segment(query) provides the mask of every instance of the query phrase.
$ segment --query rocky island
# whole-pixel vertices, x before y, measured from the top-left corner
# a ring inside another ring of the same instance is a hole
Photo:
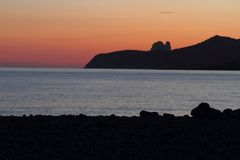
[[[192,46],[172,50],[170,42],[166,42],[166,44],[160,41],[153,44],[150,50],[148,51],[130,50],[118,51],[110,53],[99,54],[94,57],[84,68],[97,68],[120,69],[171,69],[194,70],[240,70],[240,40],[222,36],[217,35],[204,41]]]

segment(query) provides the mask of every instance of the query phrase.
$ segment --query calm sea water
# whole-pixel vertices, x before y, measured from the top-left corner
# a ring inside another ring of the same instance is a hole
[[[142,110],[156,111],[160,113],[173,113],[177,115],[189,114],[192,109],[202,102],[208,102],[214,107],[222,110],[226,108],[231,108],[233,109],[240,108],[240,71],[177,71],[139,70],[110,70],[66,69],[42,69],[0,68],[0,115],[22,115],[37,114],[52,115],[71,114],[104,115],[108,115],[112,114],[129,116],[136,115]]]

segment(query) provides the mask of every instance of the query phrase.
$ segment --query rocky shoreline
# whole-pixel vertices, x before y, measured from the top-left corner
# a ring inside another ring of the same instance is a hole
[[[30,116],[16,117],[12,116],[6,117],[0,117],[0,160],[9,159],[13,160],[16,159],[56,159],[58,160],[65,159],[69,160],[74,159],[84,159],[88,160],[103,159],[112,159],[116,160],[121,159],[132,160],[136,159],[140,160],[157,159],[238,159],[240,156],[240,110],[235,110],[227,109],[222,112],[210,107],[207,103],[203,103],[191,111],[191,116],[187,116],[176,117],[171,114],[166,114],[160,115],[156,112],[141,111],[140,116],[132,117],[119,117],[114,115],[108,116],[93,116],[79,115],[75,116],[71,115],[67,116]]]

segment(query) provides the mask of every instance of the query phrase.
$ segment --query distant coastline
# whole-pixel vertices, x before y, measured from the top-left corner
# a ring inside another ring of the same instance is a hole
[[[84,68],[90,68],[113,69],[155,69],[178,70],[240,70],[240,40],[217,35],[195,45],[178,49],[171,50],[170,42],[168,42],[164,45],[161,41],[154,43],[150,51],[129,50],[119,51],[114,52],[110,53],[99,54],[94,57]]]

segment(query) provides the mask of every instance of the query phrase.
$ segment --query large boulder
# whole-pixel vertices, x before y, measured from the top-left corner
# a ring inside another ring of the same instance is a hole
[[[222,116],[221,111],[218,110],[210,107],[211,106],[207,103],[201,103],[200,105],[195,108],[191,111],[191,115],[195,118],[199,118],[214,119],[220,118]]]
[[[145,111],[144,110],[140,112],[140,117],[145,118],[159,118],[160,117],[159,113],[155,112],[151,112]]]

